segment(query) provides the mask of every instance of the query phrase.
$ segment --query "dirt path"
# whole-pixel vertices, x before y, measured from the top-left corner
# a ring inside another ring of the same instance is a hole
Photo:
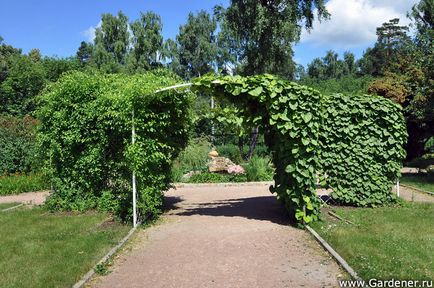
[[[288,221],[282,208],[268,190],[267,185],[240,187],[212,187],[184,188],[169,191],[166,195],[172,208],[163,218],[162,223],[150,228],[140,231],[134,247],[116,260],[111,273],[92,282],[93,287],[189,287],[262,287],[337,287],[337,279],[343,275],[340,268],[306,232],[286,225]]]
[[[41,192],[36,192],[22,193],[17,195],[1,196],[0,197],[0,203],[12,203],[14,202],[27,204],[34,205],[40,205],[44,203],[46,198],[49,194],[49,191],[39,191]]]

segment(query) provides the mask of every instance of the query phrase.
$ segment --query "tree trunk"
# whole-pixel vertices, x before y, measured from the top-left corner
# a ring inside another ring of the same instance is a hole
[[[256,146],[258,134],[259,129],[257,125],[256,127],[253,128],[252,132],[251,137],[248,154],[246,158],[247,162],[248,161],[252,158],[254,151],[254,150]]]

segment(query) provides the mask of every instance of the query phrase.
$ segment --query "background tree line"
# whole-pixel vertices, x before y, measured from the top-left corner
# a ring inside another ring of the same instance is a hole
[[[294,62],[292,45],[300,39],[301,28],[311,29],[314,18],[327,19],[329,15],[322,0],[292,0],[250,1],[232,0],[228,7],[216,6],[213,13],[202,11],[189,14],[186,23],[180,26],[176,39],[164,39],[162,32],[163,24],[160,16],[152,12],[141,13],[139,18],[131,21],[122,11],[115,15],[107,13],[102,15],[100,26],[96,28],[94,41],[81,42],[74,57],[64,58],[42,56],[37,48],[25,54],[20,49],[6,44],[0,37],[0,114],[19,117],[32,115],[37,106],[37,96],[48,83],[56,81],[63,73],[72,70],[93,70],[105,73],[139,73],[158,68],[169,69],[186,80],[209,73],[250,75],[264,73],[276,74],[284,78],[295,80],[318,89],[324,93],[375,93],[391,99],[403,106],[410,136],[407,152],[410,159],[424,154],[424,145],[433,134],[434,53],[433,40],[434,5],[432,0],[421,0],[409,13],[416,34],[410,35],[407,27],[399,25],[399,19],[392,19],[377,28],[377,41],[373,47],[367,49],[361,59],[356,60],[354,54],[346,52],[341,59],[335,51],[328,51],[324,57],[314,59],[306,68]],[[255,127],[239,127],[236,116],[229,103],[218,103],[213,115],[210,116],[209,98],[199,95],[196,104],[197,118],[195,136],[212,133],[211,128],[215,126],[217,131],[224,131],[221,135],[217,133],[215,141],[224,143],[231,142],[242,148],[246,142],[253,148],[260,133]]]

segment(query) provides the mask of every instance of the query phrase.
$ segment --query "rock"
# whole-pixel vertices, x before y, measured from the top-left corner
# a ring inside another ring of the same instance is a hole
[[[208,164],[209,173],[210,172],[227,172],[228,168],[235,165],[230,159],[223,157],[212,157],[211,161]]]
[[[217,151],[214,150],[210,152],[209,151],[208,156],[211,158],[218,157],[219,155]]]

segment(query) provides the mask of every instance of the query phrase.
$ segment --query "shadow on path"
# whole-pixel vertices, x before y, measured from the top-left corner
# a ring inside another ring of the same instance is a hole
[[[195,215],[223,217],[241,217],[255,220],[268,221],[282,225],[288,225],[290,221],[287,213],[283,206],[276,200],[275,196],[258,196],[254,197],[233,199],[216,200],[211,202],[199,203],[187,203],[178,197],[166,197],[167,207],[172,210],[172,215],[185,216],[191,216]],[[181,201],[181,205],[175,205]]]

